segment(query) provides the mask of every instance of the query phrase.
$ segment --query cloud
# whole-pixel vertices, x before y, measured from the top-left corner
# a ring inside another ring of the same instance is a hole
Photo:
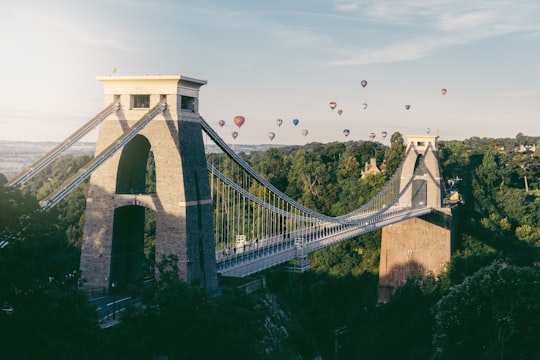
[[[397,62],[415,60],[428,56],[437,50],[477,42],[481,40],[514,33],[527,33],[535,37],[540,28],[540,24],[537,20],[540,15],[540,3],[526,1],[518,4],[502,0],[487,1],[435,0],[413,0],[409,1],[389,0],[335,0],[334,11],[347,13],[375,26],[390,26],[389,30],[378,35],[378,40],[381,45],[368,47],[352,45],[344,46],[346,50],[340,51],[340,59],[332,61],[330,65],[353,65]],[[400,39],[395,41],[397,33]]]
[[[295,28],[281,24],[282,25],[274,25],[268,28],[269,33],[281,44],[290,48],[313,48],[330,46],[336,43],[331,36],[321,34],[308,28]]]
[[[133,39],[137,36],[124,26],[120,24],[108,25],[102,18],[97,17],[95,22],[83,20],[81,16],[85,19],[89,17],[92,18],[92,14],[88,14],[83,11],[74,11],[66,6],[62,11],[41,11],[38,6],[32,7],[18,7],[15,5],[11,8],[13,24],[17,27],[21,27],[26,31],[34,32],[40,35],[56,41],[60,39],[69,40],[80,43],[100,47],[128,52],[138,52],[143,49],[135,47],[129,44],[138,43]]]
[[[504,97],[510,97],[514,98],[523,97],[537,97],[540,93],[540,89],[527,89],[529,90],[510,91],[500,92],[495,94],[495,96]]]

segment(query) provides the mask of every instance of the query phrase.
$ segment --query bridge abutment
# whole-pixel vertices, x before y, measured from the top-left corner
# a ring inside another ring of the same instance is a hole
[[[383,228],[382,233],[379,275],[378,302],[387,303],[396,289],[404,285],[411,277],[419,277],[423,279],[431,275],[436,277],[446,270],[451,256],[453,240],[454,219],[450,208],[442,208],[429,214],[416,218],[412,218]]]

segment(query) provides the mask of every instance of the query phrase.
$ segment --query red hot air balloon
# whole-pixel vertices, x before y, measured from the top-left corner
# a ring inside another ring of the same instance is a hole
[[[237,126],[239,128],[244,124],[245,120],[246,119],[242,116],[235,116],[234,118],[234,122]]]
[[[225,125],[225,121],[223,120],[219,120],[218,124],[219,124],[220,127],[223,127]]]
[[[330,108],[333,110],[336,108],[337,104],[337,103],[333,101],[329,103]]]
[[[365,88],[367,86],[368,82],[366,80],[362,80],[361,83],[362,87]]]

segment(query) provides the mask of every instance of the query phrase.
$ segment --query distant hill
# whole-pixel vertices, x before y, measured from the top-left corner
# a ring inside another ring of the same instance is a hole
[[[32,164],[58,144],[57,142],[36,142],[10,141],[0,140],[0,173],[4,174],[8,179],[20,173],[25,168]],[[70,149],[66,150],[65,154],[77,156],[82,155],[93,155],[95,148],[95,143],[85,142],[81,142],[73,145]]]
[[[32,164],[56,146],[58,142],[33,142],[0,140],[0,173],[5,175],[8,179],[20,173],[25,168]],[[65,155],[71,155],[75,156],[86,155],[94,156],[95,146],[95,142],[78,142],[65,151]],[[267,144],[255,145],[248,145],[235,144],[230,145],[237,154],[243,152],[247,154],[253,151],[264,151],[271,147],[281,147],[286,145]],[[211,153],[221,152],[214,144],[210,144],[207,151]]]

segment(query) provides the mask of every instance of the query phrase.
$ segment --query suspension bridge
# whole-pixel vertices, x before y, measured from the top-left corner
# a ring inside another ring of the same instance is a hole
[[[104,85],[105,108],[82,127],[20,174],[10,180],[7,186],[22,186],[58,158],[67,149],[94,129],[99,129],[94,158],[39,203],[44,211],[53,207],[82,183],[89,179],[80,267],[88,287],[122,286],[134,281],[143,261],[144,227],[149,211],[155,214],[155,261],[171,254],[177,256],[180,275],[186,281],[199,283],[209,289],[217,288],[217,275],[244,277],[286,262],[298,272],[309,268],[309,253],[378,229],[385,229],[441,211],[444,196],[437,149],[437,136],[408,136],[404,160],[385,186],[373,199],[357,210],[335,217],[319,213],[293,200],[262,177],[230,147],[198,112],[200,87],[207,81],[176,75],[172,76],[111,76],[97,77]],[[381,277],[390,272],[389,266],[411,259],[419,240],[410,233],[434,234],[417,222],[408,235],[400,238],[401,243],[409,243],[405,250],[395,251],[396,247],[383,239],[381,254]],[[439,223],[436,228],[443,228],[442,241],[421,240],[433,263],[424,266],[426,271],[437,274],[450,256],[450,227]],[[207,152],[209,140],[228,158],[226,167],[212,161],[216,158]],[[155,176],[155,188],[148,188],[149,171]],[[418,263],[424,254],[413,258]],[[148,166],[151,159],[154,165],[153,171]],[[383,285],[395,285],[395,280]]]

